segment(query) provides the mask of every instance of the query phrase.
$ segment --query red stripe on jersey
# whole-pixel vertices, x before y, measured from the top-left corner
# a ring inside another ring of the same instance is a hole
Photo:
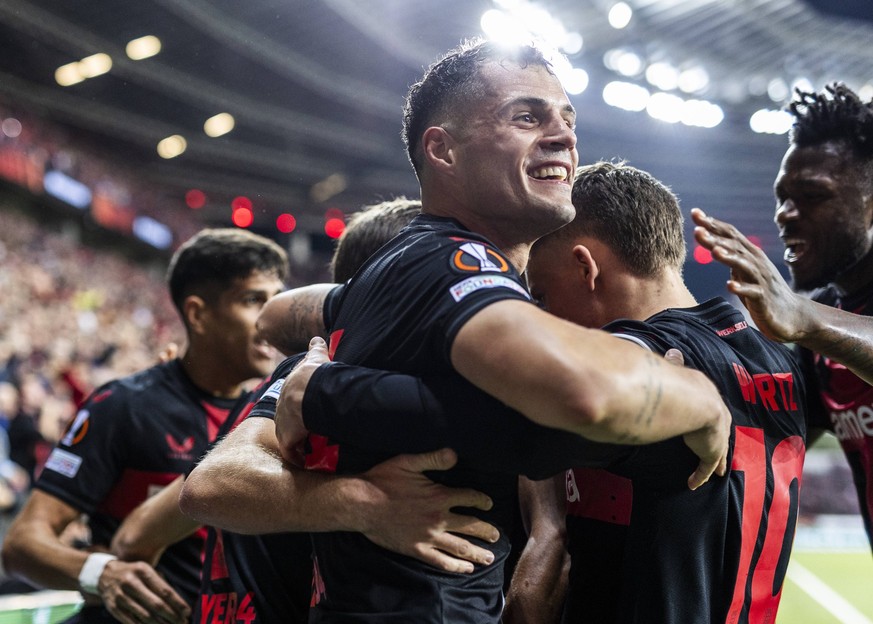
[[[566,472],[567,500],[567,514],[572,516],[592,519],[615,524],[627,526],[630,522],[633,500],[633,485],[631,480],[614,474],[602,469],[584,468],[576,468]]]
[[[126,517],[130,512],[158,489],[165,486],[177,478],[181,473],[167,473],[146,471],[130,469],[125,469],[120,477],[106,498],[98,507],[98,511],[119,519]]]
[[[329,349],[328,354],[331,361],[333,361],[335,353],[338,347],[343,335],[344,331],[342,328],[331,333],[329,340]]]
[[[207,433],[209,442],[214,441],[219,431],[230,413],[229,409],[220,407],[201,401],[201,405],[205,411],[207,416]]]

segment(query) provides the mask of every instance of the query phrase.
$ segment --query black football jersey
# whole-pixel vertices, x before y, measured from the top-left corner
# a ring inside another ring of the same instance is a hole
[[[223,399],[207,394],[193,385],[176,359],[100,386],[85,402],[50,455],[35,486],[88,515],[93,544],[107,547],[122,520],[145,499],[183,474],[201,457],[233,410],[241,408],[247,399]],[[156,568],[188,603],[193,605],[197,592],[205,534],[203,530],[167,548]]]

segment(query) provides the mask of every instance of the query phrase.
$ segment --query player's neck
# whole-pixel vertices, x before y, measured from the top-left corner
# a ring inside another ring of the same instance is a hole
[[[853,296],[860,293],[873,291],[873,251],[871,251],[853,266],[849,269],[843,272],[834,283],[843,296]]]
[[[614,299],[617,303],[614,309],[621,314],[616,317],[638,320],[644,320],[664,310],[672,308],[685,308],[697,305],[697,301],[688,289],[679,273],[675,271],[665,271],[663,275],[653,279],[648,279],[627,275],[617,284],[613,294]]]
[[[217,358],[211,357],[201,349],[190,347],[180,357],[181,365],[193,384],[203,391],[214,396],[224,398],[236,398],[242,393],[242,382],[234,378],[229,378],[227,362],[221,361]]]

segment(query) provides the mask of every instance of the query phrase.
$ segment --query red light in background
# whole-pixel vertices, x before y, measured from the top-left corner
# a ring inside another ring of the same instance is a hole
[[[185,201],[188,207],[192,209],[200,209],[206,204],[206,196],[203,191],[196,189],[190,189],[185,195]]]
[[[343,219],[335,218],[330,218],[325,223],[324,230],[326,235],[334,240],[339,237],[345,229],[345,223]]]
[[[759,248],[762,248],[762,242],[759,236],[755,235],[748,235],[747,237],[750,242],[754,245]]]
[[[695,247],[693,254],[694,259],[700,264],[710,264],[713,260],[712,253],[707,249],[699,245]]]
[[[232,221],[237,227],[246,228],[250,226],[253,222],[253,212],[247,208],[239,208],[232,211]]]
[[[252,209],[252,203],[250,199],[244,196],[239,196],[232,199],[231,206],[234,211],[244,209],[251,211]]]
[[[288,213],[283,213],[278,216],[276,220],[276,226],[279,231],[283,233],[291,233],[296,227],[296,220],[294,216]]]
[[[328,208],[325,212],[325,220],[328,221],[334,219],[345,220],[345,215],[343,211],[337,208]]]

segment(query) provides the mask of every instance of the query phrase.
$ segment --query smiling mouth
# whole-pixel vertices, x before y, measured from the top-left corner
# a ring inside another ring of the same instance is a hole
[[[543,180],[566,181],[569,177],[568,171],[565,167],[559,166],[545,166],[532,170],[529,175],[535,179]]]
[[[793,239],[785,238],[784,243],[785,249],[783,259],[787,264],[791,264],[795,263],[803,256],[807,249],[807,245],[805,241],[798,239]]]

